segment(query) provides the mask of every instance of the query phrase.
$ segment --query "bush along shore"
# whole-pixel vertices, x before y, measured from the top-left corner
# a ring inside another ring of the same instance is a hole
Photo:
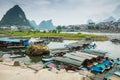
[[[3,31],[5,30],[0,30],[0,34],[11,35],[13,37],[38,37],[51,36],[58,36],[63,37],[67,40],[80,40],[84,38],[89,37],[93,39],[94,40],[99,41],[103,41],[108,40],[108,37],[107,36],[103,36],[90,34],[85,34],[77,33],[79,34],[65,33],[60,33],[60,32],[55,30],[46,32],[46,31],[41,32],[39,31],[26,31],[28,30],[22,31],[13,31],[7,30]]]

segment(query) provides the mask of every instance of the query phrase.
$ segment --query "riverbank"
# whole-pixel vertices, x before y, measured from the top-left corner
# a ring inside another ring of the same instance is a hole
[[[48,71],[47,69],[43,69],[37,72],[37,74],[34,70],[27,68],[23,68],[19,66],[17,67],[13,66],[5,65],[1,63],[0,64],[0,80],[83,80],[83,75],[81,75],[77,72],[67,72],[64,70],[59,71],[55,69],[52,69],[52,71]]]
[[[95,30],[84,30],[84,32],[88,32],[97,33],[120,33],[120,30],[97,30],[93,29]],[[82,32],[81,30],[80,32]]]
[[[14,37],[38,37],[42,36],[40,37],[51,36],[58,36],[63,37],[67,40],[80,40],[84,38],[89,37],[93,39],[94,40],[99,41],[97,40],[102,41],[108,40],[108,37],[106,36],[101,35],[89,34],[80,34],[82,33],[74,34],[71,33],[67,34],[69,33],[65,33],[51,32],[47,32],[33,31],[12,31],[6,30],[4,31],[0,30],[0,34],[4,34],[13,36]]]

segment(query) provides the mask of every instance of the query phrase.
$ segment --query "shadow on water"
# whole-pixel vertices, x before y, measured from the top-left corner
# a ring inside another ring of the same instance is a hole
[[[29,62],[33,63],[37,63],[42,61],[42,56],[44,55],[39,55],[41,56],[27,56],[29,57],[31,61]],[[49,56],[49,54],[45,54],[44,56]]]
[[[32,63],[37,63],[41,61],[42,61],[42,56],[29,56],[30,59]]]

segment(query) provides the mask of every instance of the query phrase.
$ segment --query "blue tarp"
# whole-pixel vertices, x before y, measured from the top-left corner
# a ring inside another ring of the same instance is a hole
[[[105,65],[100,63],[95,66],[100,67],[105,70],[106,69],[107,69]]]
[[[98,67],[95,65],[94,64],[91,68],[91,70],[96,72],[100,73],[104,71],[102,68]]]
[[[104,61],[101,63],[110,67],[112,66],[112,64],[110,60],[109,59]]]
[[[104,61],[103,62],[96,65],[93,65],[91,68],[92,71],[98,72],[102,72],[106,69],[109,69],[105,66],[112,67],[111,59],[110,61],[109,59]]]
[[[5,37],[7,38],[0,38],[0,41],[11,43],[12,42],[20,43],[21,40],[23,40],[24,44],[24,46],[27,46],[28,44],[28,40],[26,39],[19,39],[9,38]]]
[[[23,40],[24,41],[28,39],[16,39],[4,38],[0,38],[0,41],[11,42],[20,42],[20,40]]]

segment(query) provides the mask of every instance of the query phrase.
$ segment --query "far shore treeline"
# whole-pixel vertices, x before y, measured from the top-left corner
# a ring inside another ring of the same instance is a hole
[[[72,40],[80,40],[84,38],[88,38],[88,37],[93,39],[94,40],[98,40],[96,41],[101,40],[99,41],[103,40],[101,41],[109,39],[106,37],[108,36],[104,36],[89,34],[84,34],[80,33],[76,34],[68,33],[61,33],[61,32],[57,30],[47,31],[37,31],[23,30],[18,31],[4,30],[0,30],[0,34],[3,34],[8,35],[14,37],[24,37],[22,38],[27,37],[34,37],[49,36],[60,36],[65,38],[63,39]]]

